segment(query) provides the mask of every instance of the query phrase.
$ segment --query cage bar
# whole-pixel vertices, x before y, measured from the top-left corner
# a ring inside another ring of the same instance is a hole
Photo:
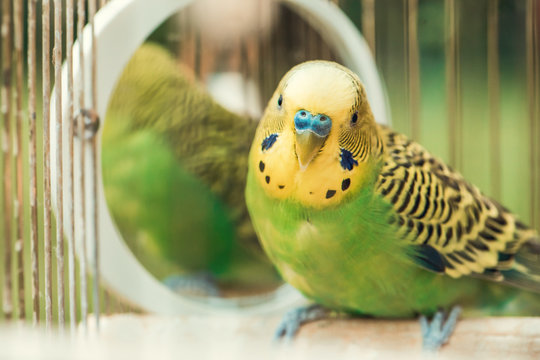
[[[534,52],[535,82],[536,95],[535,96],[536,137],[536,148],[535,152],[536,156],[536,171],[535,180],[537,187],[536,199],[532,199],[536,204],[536,220],[535,227],[538,231],[540,227],[540,99],[539,101],[540,95],[540,4],[536,1],[535,6],[534,28],[533,39],[535,48]]]
[[[13,301],[12,297],[13,293],[12,273],[11,269],[12,265],[12,183],[11,128],[11,106],[12,102],[11,87],[12,65],[12,49],[11,45],[12,29],[11,18],[12,14],[11,4],[11,0],[4,0],[2,12],[2,41],[3,45],[2,52],[2,113],[3,117],[2,126],[2,147],[4,170],[3,188],[4,192],[3,200],[4,218],[4,245],[5,243],[4,268],[3,311],[5,319],[10,319],[13,315]]]
[[[56,246],[57,268],[58,324],[60,328],[63,328],[65,323],[65,310],[64,291],[65,287],[64,280],[64,249],[63,226],[64,222],[63,213],[63,181],[62,158],[63,154],[62,107],[62,31],[62,0],[54,0],[54,48],[53,53],[54,59],[55,85],[56,126],[56,167],[57,171],[56,188]]]
[[[38,223],[37,219],[38,215],[37,202],[37,184],[36,177],[37,172],[36,153],[37,149],[36,134],[36,34],[36,10],[37,0],[28,0],[28,90],[29,94],[28,105],[29,137],[29,187],[30,192],[29,196],[30,208],[30,248],[32,279],[32,320],[34,325],[38,324],[40,317],[39,289],[38,240]]]
[[[450,165],[459,170],[462,164],[461,148],[462,142],[461,135],[462,131],[461,104],[460,95],[461,91],[459,43],[460,43],[459,18],[459,13],[456,4],[456,0],[445,0],[445,28],[447,32],[446,37],[447,38],[445,51],[446,63],[446,90],[447,114],[449,133],[449,158]]]
[[[81,321],[84,331],[87,332],[88,301],[87,278],[87,243],[86,220],[86,192],[85,171],[84,173],[86,159],[85,158],[86,141],[85,136],[85,118],[82,112],[85,107],[85,100],[84,85],[85,81],[84,72],[84,53],[83,32],[86,19],[85,0],[78,0],[77,5],[77,22],[78,24],[77,35],[79,46],[79,60],[78,95],[77,93],[79,110],[78,115],[78,137],[80,145],[80,151],[78,180],[81,195],[79,204],[80,210],[80,221],[81,225],[78,231],[81,242],[81,255],[79,259],[80,267],[80,290],[81,312]]]
[[[52,267],[51,220],[51,181],[50,158],[50,150],[51,146],[49,128],[50,130],[50,4],[49,0],[42,0],[42,70],[43,116],[43,175],[44,187],[43,191],[44,231],[44,240],[45,300],[45,314],[46,326],[49,330],[52,326]]]
[[[76,304],[75,241],[75,231],[74,190],[74,109],[73,58],[74,26],[74,0],[66,0],[66,52],[67,74],[67,94],[68,112],[67,116],[68,132],[68,150],[69,154],[68,161],[69,176],[67,178],[68,197],[66,202],[71,219],[68,241],[68,268],[69,290],[69,303],[70,325],[71,332],[74,333],[77,321],[76,314]]]
[[[181,62],[187,65],[190,69],[195,69],[194,59],[195,59],[193,38],[191,35],[193,30],[190,23],[191,15],[190,13],[191,9],[187,8],[182,11],[179,16],[180,21],[179,30],[180,31],[179,52],[181,58]]]
[[[539,172],[540,174],[540,158],[538,146],[538,134],[540,126],[537,121],[536,104],[538,97],[537,76],[536,76],[538,60],[537,61],[538,44],[536,39],[537,35],[537,5],[535,0],[527,0],[526,5],[526,18],[525,22],[526,40],[526,62],[527,84],[527,99],[529,123],[530,169],[530,176],[529,180],[530,184],[530,212],[531,226],[537,229],[540,222],[538,218],[540,215],[540,210],[537,204],[540,197]]]
[[[409,119],[411,131],[411,136],[413,139],[418,141],[420,138],[420,70],[419,57],[418,34],[418,0],[406,0],[406,14],[407,18],[405,24],[407,24],[406,32],[407,36],[406,41],[407,47],[406,51],[407,55],[407,73],[408,87]]]
[[[499,16],[498,12],[499,0],[489,0],[487,10],[487,61],[488,83],[488,95],[489,111],[490,127],[489,131],[490,135],[490,165],[491,187],[491,195],[497,199],[501,199],[501,150],[500,127],[500,90],[499,67],[499,41],[498,20]]]
[[[99,285],[100,281],[99,270],[99,247],[98,243],[99,231],[97,198],[98,196],[97,181],[98,183],[97,175],[98,171],[97,156],[98,148],[97,133],[91,139],[91,146],[90,157],[92,173],[92,194],[92,213],[93,239],[92,243],[93,247],[92,251],[93,261],[93,273],[94,277],[93,286],[93,306],[96,328],[99,329],[100,291]],[[92,122],[94,126],[98,120],[97,118],[97,78],[96,59],[97,61],[96,47],[95,28],[94,19],[96,11],[96,0],[89,0],[89,22],[92,36],[91,45],[91,106],[93,115]]]
[[[264,41],[258,40],[257,45],[257,69],[266,69],[266,71],[259,71],[258,76],[257,82],[259,86],[260,90],[261,104],[265,104],[263,100],[269,98],[268,91],[268,80],[271,76],[271,69],[267,66],[268,60],[271,55],[268,50],[269,44],[273,35],[272,32],[271,30],[267,35]],[[259,0],[258,16],[260,20],[264,15],[264,7],[260,0]],[[263,22],[259,21],[260,26],[259,30],[259,34],[263,34],[263,28],[262,23]],[[280,7],[277,7],[276,12],[280,13],[282,11]],[[280,31],[279,27],[275,31]]]
[[[16,167],[15,195],[13,208],[15,221],[16,225],[14,250],[17,261],[17,279],[18,317],[25,320],[25,299],[24,276],[24,225],[23,202],[23,183],[22,140],[23,110],[23,9],[23,0],[16,0],[14,3],[14,29],[15,71],[15,90],[14,94],[15,104],[15,133],[13,139],[13,154]]]
[[[375,0],[362,0],[362,31],[363,35],[371,50],[374,58],[376,57],[376,24],[375,19],[376,13],[375,4]]]
[[[260,71],[255,74],[255,79],[256,83],[260,90],[259,99],[260,97],[261,104],[264,104],[263,107],[264,109],[265,86],[265,78],[264,71]],[[265,50],[263,46],[260,40],[255,42],[256,49],[255,53],[258,55],[255,58],[255,64],[254,68],[259,69],[263,69],[264,64],[263,62],[264,52]],[[262,32],[262,27],[260,19],[261,19],[263,10],[262,11],[263,6],[261,4],[261,0],[259,0],[258,3],[257,15],[259,19],[260,28],[257,30],[260,35]],[[267,35],[270,36],[270,34]]]
[[[248,38],[245,36],[243,36],[240,41],[239,48],[239,54],[240,58],[239,65],[239,71],[242,75],[244,79],[250,79],[250,72],[248,50]],[[244,101],[249,101],[248,90],[247,82],[245,80],[242,85],[243,85],[242,89]],[[248,107],[246,106],[244,115],[248,115]]]

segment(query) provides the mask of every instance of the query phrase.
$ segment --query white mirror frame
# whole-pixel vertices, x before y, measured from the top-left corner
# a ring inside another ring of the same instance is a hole
[[[99,258],[100,276],[106,287],[128,302],[149,312],[166,315],[193,314],[221,314],[232,313],[245,315],[282,312],[306,301],[299,292],[285,284],[275,291],[261,296],[250,296],[232,299],[211,298],[195,299],[179,295],[162,284],[141,265],[124,242],[109,212],[102,183],[100,138],[110,96],[125,66],[133,54],[154,29],[171,16],[190,4],[194,0],[116,0],[109,3],[96,14],[95,21],[97,81],[97,110],[101,123],[98,133],[97,174],[98,188],[97,205],[99,216]],[[386,95],[368,46],[354,25],[337,6],[326,0],[280,0],[315,26],[328,44],[334,44],[334,49],[345,65],[357,73],[365,84],[372,108],[378,123],[390,124],[390,113]],[[68,158],[68,102],[66,98],[67,90],[67,69],[64,63],[62,76],[63,148],[63,183],[67,184],[69,171]],[[51,159],[53,208],[57,208],[55,191],[57,181],[56,160],[57,145],[56,136],[55,97],[53,92],[50,105],[51,115]],[[84,76],[85,104],[90,104],[91,33],[88,25],[84,31]],[[74,46],[73,63],[75,95],[80,85],[77,81],[80,72],[78,42]],[[86,213],[89,220],[93,203],[91,192],[91,179],[86,179]],[[70,237],[71,216],[68,205],[64,200],[64,233],[66,237]],[[93,224],[87,219],[86,227],[88,255],[92,249]],[[80,142],[75,138],[74,152],[75,160],[75,174],[79,174]],[[90,146],[86,150],[85,174],[89,177],[93,170],[90,164]],[[75,229],[82,227],[80,207],[75,206]],[[82,191],[75,180],[75,204],[80,204]],[[82,239],[76,239],[77,254],[81,257]],[[67,186],[64,185],[64,199],[69,197]],[[88,256],[90,264],[94,260]]]

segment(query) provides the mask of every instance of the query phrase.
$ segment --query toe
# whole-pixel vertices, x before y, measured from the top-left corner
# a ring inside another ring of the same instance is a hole
[[[459,316],[461,313],[461,308],[459,307],[454,307],[451,312],[444,324],[443,329],[442,327],[441,334],[442,343],[441,345],[447,342],[454,330],[458,320]]]
[[[277,340],[283,338],[288,340],[292,340],[299,330],[302,325],[306,323],[324,318],[327,316],[327,310],[318,305],[310,305],[310,306],[294,309],[286,313],[283,318],[274,335],[274,339]]]
[[[424,338],[428,335],[429,331],[429,323],[427,319],[424,315],[421,315],[419,319],[421,327],[421,333],[423,338]]]
[[[427,320],[424,316],[420,316],[420,320],[423,342],[423,349],[429,351],[436,351],[448,341],[454,330],[461,312],[461,307],[454,307],[445,321],[444,319],[444,315],[442,311],[437,312],[429,324]]]
[[[442,311],[438,311],[434,316],[431,322],[430,326],[431,332],[437,331],[438,333],[442,327],[444,313]]]
[[[281,323],[276,330],[274,334],[274,341],[276,341],[285,336],[286,332],[286,328],[285,324]]]

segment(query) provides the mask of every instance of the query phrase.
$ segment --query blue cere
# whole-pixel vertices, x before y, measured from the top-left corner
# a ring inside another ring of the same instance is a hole
[[[296,132],[300,134],[308,130],[320,137],[327,137],[331,129],[332,123],[331,119],[326,115],[322,114],[312,115],[309,111],[305,110],[301,110],[296,113],[294,118],[295,128]]]
[[[354,158],[351,152],[345,149],[341,148],[341,158],[340,163],[343,169],[348,170],[352,170],[354,166],[354,165],[358,165],[358,161]]]
[[[272,134],[268,136],[262,141],[261,147],[262,151],[265,151],[271,148],[275,142],[278,136],[278,134]]]

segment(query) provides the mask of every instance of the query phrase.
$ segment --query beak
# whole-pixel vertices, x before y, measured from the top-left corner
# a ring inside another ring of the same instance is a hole
[[[301,170],[305,170],[308,165],[319,151],[327,136],[322,137],[310,130],[305,130],[301,132],[297,131],[296,134],[296,152],[298,157],[300,168]]]

